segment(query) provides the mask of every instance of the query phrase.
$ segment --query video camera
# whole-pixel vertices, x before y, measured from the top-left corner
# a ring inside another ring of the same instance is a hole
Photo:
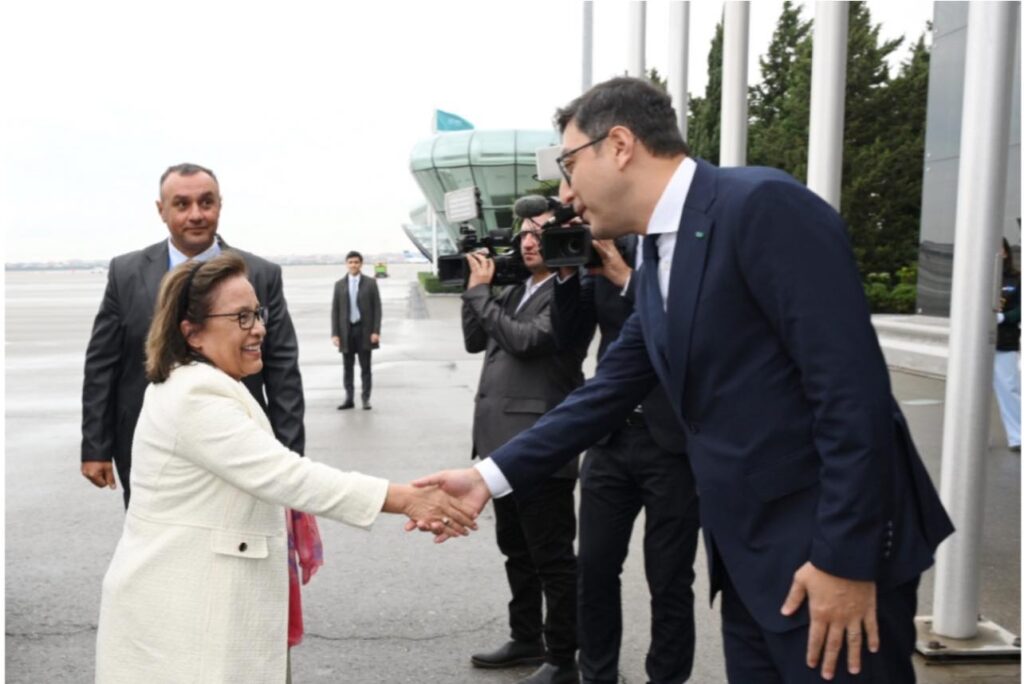
[[[541,225],[542,233],[540,243],[540,251],[545,264],[549,268],[583,266],[589,268],[601,267],[600,255],[593,249],[590,227],[582,223],[564,225],[578,216],[572,206],[564,204],[553,198],[536,195],[528,195],[517,200],[514,206],[514,213],[522,219],[532,218],[551,211],[554,215]]]
[[[459,224],[458,254],[437,257],[438,280],[444,285],[466,286],[471,271],[465,255],[485,249],[487,257],[493,260],[495,268],[492,284],[500,286],[518,284],[530,276],[523,262],[520,250],[520,240],[512,235],[512,228],[495,229],[482,236],[467,222],[480,216],[482,206],[479,189],[472,186],[444,194],[447,221]]]

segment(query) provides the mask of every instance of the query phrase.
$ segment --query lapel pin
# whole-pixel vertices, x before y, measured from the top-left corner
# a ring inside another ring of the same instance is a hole
[[[705,233],[701,231],[697,231],[696,230],[695,235],[697,239],[703,239],[705,235]]]

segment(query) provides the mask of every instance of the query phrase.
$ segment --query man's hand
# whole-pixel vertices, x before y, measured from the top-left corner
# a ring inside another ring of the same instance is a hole
[[[384,512],[404,514],[411,519],[405,525],[406,530],[418,529],[433,532],[435,536],[435,541],[443,541],[449,537],[468,535],[470,529],[478,529],[475,521],[476,513],[464,502],[446,493],[436,486],[422,487],[391,483],[388,487],[388,493],[382,508]]]
[[[600,267],[591,269],[591,274],[603,276],[619,288],[625,285],[632,271],[622,257],[613,240],[609,239],[594,239],[591,243],[600,256],[602,263]]]
[[[446,493],[461,500],[462,504],[474,514],[478,515],[491,497],[490,491],[478,470],[474,468],[467,468],[441,471],[413,481],[412,485],[416,487],[438,487]],[[411,521],[405,525],[406,530],[418,529],[435,532],[435,541],[439,543],[455,535],[443,530],[439,535],[435,529],[428,529]]]
[[[467,285],[467,289],[471,289],[477,285],[490,285],[493,280],[495,271],[494,261],[481,252],[473,252],[465,255],[470,269],[470,276]]]
[[[117,488],[113,470],[113,466],[111,461],[83,461],[81,467],[81,473],[85,477],[97,487],[101,488],[108,487],[113,490]]]
[[[340,337],[336,336],[331,336],[331,340],[333,344],[336,348],[340,348]]]
[[[850,580],[827,574],[807,562],[795,573],[793,583],[781,610],[783,615],[789,616],[794,614],[807,597],[810,619],[806,664],[812,668],[818,667],[823,646],[824,658],[821,668],[822,679],[831,680],[834,676],[836,664],[842,645],[847,644],[847,669],[852,675],[860,672],[864,633],[866,632],[868,649],[873,653],[878,652],[880,644],[876,616],[876,586],[874,582]]]
[[[379,344],[380,339],[380,335],[376,333],[372,333],[370,337],[370,340],[372,344]]]

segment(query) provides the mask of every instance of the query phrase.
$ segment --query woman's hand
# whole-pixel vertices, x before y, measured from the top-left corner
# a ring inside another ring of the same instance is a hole
[[[385,512],[405,514],[410,520],[405,528],[432,532],[440,540],[453,536],[467,536],[470,529],[477,530],[477,525],[475,521],[476,513],[459,500],[448,495],[438,487],[415,487],[408,485],[390,483],[383,509]]]

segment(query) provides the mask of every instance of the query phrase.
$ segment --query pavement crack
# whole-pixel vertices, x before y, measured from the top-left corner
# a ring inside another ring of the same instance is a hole
[[[348,641],[357,642],[392,641],[417,642],[423,642],[467,635],[483,630],[492,626],[496,623],[502,622],[506,619],[502,616],[491,619],[477,626],[459,630],[453,630],[440,633],[433,633],[420,636],[388,635],[364,636],[348,635],[334,636],[309,632],[305,633],[304,638],[319,639],[334,642],[344,642]]]
[[[38,631],[38,630],[22,632],[5,631],[5,637],[12,638],[39,639],[53,637],[66,637],[88,632],[95,632],[98,628],[94,623],[87,625],[83,625],[73,626],[69,629],[54,631]]]

